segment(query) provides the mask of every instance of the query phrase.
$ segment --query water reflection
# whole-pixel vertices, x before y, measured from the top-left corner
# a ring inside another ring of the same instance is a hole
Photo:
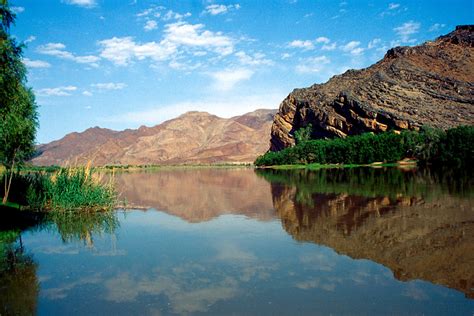
[[[77,241],[81,241],[89,247],[93,247],[94,243],[94,236],[100,236],[108,234],[113,234],[115,230],[119,227],[119,222],[115,212],[88,212],[67,211],[63,212],[53,212],[46,217],[46,222],[50,229],[58,232],[61,238],[64,243]]]
[[[124,195],[131,203],[156,208],[146,211],[119,211],[112,213],[65,213],[33,219],[26,227],[0,220],[0,231],[15,231],[0,241],[6,255],[0,258],[0,314],[18,313],[47,315],[64,314],[111,314],[115,315],[196,314],[285,314],[413,314],[472,314],[474,307],[473,292],[474,216],[471,180],[462,177],[456,180],[427,170],[364,169],[305,171],[282,171],[239,169],[223,170],[201,169],[117,175],[117,180]]]
[[[471,195],[471,178],[460,176],[456,182],[444,181],[440,174],[427,170],[417,170],[405,171],[394,169],[360,169],[305,171],[258,170],[258,174],[270,182],[274,206],[285,230],[298,241],[308,241],[327,246],[353,258],[369,259],[389,267],[396,278],[404,281],[416,279],[421,279],[453,288],[463,292],[468,297],[474,298],[474,210]]]
[[[261,178],[256,177],[252,169],[213,169],[206,168],[193,170],[188,169],[166,170],[158,172],[144,173],[123,173],[115,175],[117,190],[121,193],[121,197],[126,200],[130,208],[140,208],[145,209],[154,208],[182,218],[190,222],[201,222],[210,220],[224,214],[239,214],[262,220],[268,220],[274,218],[272,202],[269,184]]]
[[[40,282],[37,275],[38,265],[32,253],[28,252],[22,241],[22,235],[31,232],[44,230],[57,232],[61,237],[63,243],[82,242],[89,247],[93,247],[93,236],[100,236],[104,234],[112,234],[118,226],[118,220],[115,212],[91,212],[87,213],[69,212],[52,213],[47,215],[30,212],[11,213],[7,210],[2,215],[0,229],[0,315],[31,315],[36,314],[38,297],[40,290]],[[67,253],[66,246],[61,249],[50,249],[49,253]],[[47,290],[43,295],[50,295],[51,290]],[[60,293],[52,293],[57,296],[61,297]]]
[[[32,315],[36,312],[39,289],[39,283],[37,279],[37,263],[33,260],[33,256],[24,249],[22,242],[20,232],[13,230],[8,231],[0,231],[0,315]]]

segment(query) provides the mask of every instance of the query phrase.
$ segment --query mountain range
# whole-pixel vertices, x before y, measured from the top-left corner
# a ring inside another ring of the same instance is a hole
[[[96,127],[88,129],[80,133],[71,133],[59,140],[38,146],[38,154],[30,161],[35,165],[83,165],[89,162],[96,166],[116,165],[182,164],[186,163],[201,164],[230,163],[251,163],[268,149],[270,136],[270,130],[276,110],[262,110],[226,119],[204,112],[188,112],[178,117],[152,127],[143,126],[137,129],[130,129],[119,131]]]
[[[312,124],[312,138],[341,137],[368,132],[383,132],[389,130],[419,129],[424,125],[445,129],[461,125],[474,125],[474,25],[459,26],[451,33],[417,46],[409,47],[396,47],[388,50],[383,59],[368,68],[357,70],[349,70],[342,74],[332,77],[328,82],[294,90],[282,102],[278,110],[261,110],[226,119],[203,112],[188,112],[176,118],[155,126],[117,131],[96,127],[80,133],[72,133],[59,140],[38,146],[38,152],[31,162],[36,165],[81,165],[90,161],[94,165],[116,165],[246,163],[250,163],[269,149],[275,151],[294,145],[294,131]]]

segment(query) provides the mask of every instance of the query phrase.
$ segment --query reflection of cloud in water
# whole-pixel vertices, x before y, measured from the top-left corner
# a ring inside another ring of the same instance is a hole
[[[428,300],[429,298],[427,294],[415,284],[413,283],[409,283],[408,287],[405,289],[402,295],[405,296],[412,298],[412,299],[420,301],[421,300]]]
[[[46,298],[52,300],[56,300],[65,298],[68,296],[68,292],[79,286],[90,284],[98,284],[103,281],[99,274],[95,274],[95,275],[83,277],[76,281],[68,283],[65,283],[60,286],[53,288],[45,289],[41,291],[41,295]]]
[[[326,291],[334,291],[336,287],[336,283],[322,283],[320,279],[316,278],[317,279],[313,279],[300,282],[296,283],[296,287],[300,289],[306,290],[308,289],[319,288]]]
[[[122,249],[117,250],[99,251],[93,252],[94,257],[95,256],[107,256],[111,257],[116,256],[123,256],[127,255],[127,251]]]
[[[309,267],[316,270],[327,271],[332,271],[335,266],[336,266],[336,262],[334,262],[334,258],[330,258],[329,256],[322,253],[307,253],[305,254],[304,254],[299,257],[300,261],[302,264],[306,264],[306,267]]]
[[[135,278],[127,273],[123,273],[105,283],[108,292],[106,296],[107,300],[121,303],[135,301],[139,295],[152,295],[156,296],[162,294],[166,295],[170,301],[174,313],[182,314],[207,311],[210,306],[221,300],[229,299],[235,296],[238,292],[238,286],[237,281],[229,277],[224,277],[221,281],[211,283],[205,279],[198,279],[190,281],[187,276],[183,278],[180,273],[174,275],[174,276],[154,275],[150,277]]]
[[[276,271],[278,268],[277,264],[270,264],[266,265],[262,265],[258,266],[250,265],[246,267],[243,268],[240,276],[239,279],[244,282],[248,282],[253,279],[257,278],[260,280],[266,280],[270,279],[271,275],[271,272]]]
[[[257,259],[255,255],[248,251],[243,250],[237,245],[233,243],[226,242],[217,244],[216,249],[217,247],[217,252],[216,259],[218,260],[235,262],[236,261],[253,261]]]
[[[35,251],[38,253],[49,254],[63,254],[74,255],[79,254],[79,248],[68,245],[63,245],[59,246],[47,246],[41,247]]]

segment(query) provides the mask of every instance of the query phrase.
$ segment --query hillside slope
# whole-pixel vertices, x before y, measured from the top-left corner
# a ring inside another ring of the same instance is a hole
[[[425,124],[444,129],[460,125],[474,125],[474,25],[458,26],[456,30],[447,35],[415,47],[398,47],[390,49],[382,60],[363,70],[350,70],[341,75],[332,77],[328,82],[301,89],[295,89],[281,104],[272,126],[271,135],[271,150],[278,151],[294,144],[293,132],[312,123],[314,138],[333,137],[341,137],[367,132],[380,132],[388,130],[416,129]]]
[[[259,110],[227,119],[218,117],[204,112],[189,112],[154,127],[141,127],[135,130],[114,131],[97,127],[89,129],[81,133],[72,133],[59,140],[38,147],[38,155],[30,161],[36,165],[81,165],[91,161],[93,165],[122,164],[142,165],[147,164],[159,164],[253,162],[258,155],[262,154],[268,149],[270,129],[275,111],[271,110]]]

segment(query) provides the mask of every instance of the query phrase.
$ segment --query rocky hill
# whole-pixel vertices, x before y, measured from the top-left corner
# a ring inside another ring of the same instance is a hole
[[[124,165],[200,163],[253,162],[256,157],[264,153],[268,148],[270,130],[275,110],[258,110],[256,111],[228,119],[221,118],[204,112],[189,112],[154,127],[141,127],[135,130],[114,131],[97,127],[91,128],[81,133],[72,133],[59,140],[46,144],[38,146],[38,155],[30,161],[36,165],[81,165],[91,161],[93,165],[120,164]]]
[[[293,132],[311,123],[313,127],[313,138],[342,137],[369,131],[378,132],[389,130],[416,129],[425,124],[444,129],[459,125],[474,125],[474,25],[458,26],[454,32],[416,47],[396,47],[389,50],[383,59],[368,68],[360,70],[350,70],[341,75],[334,76],[328,82],[301,89],[295,89],[281,104],[271,130],[271,150],[277,151],[294,144]]]

